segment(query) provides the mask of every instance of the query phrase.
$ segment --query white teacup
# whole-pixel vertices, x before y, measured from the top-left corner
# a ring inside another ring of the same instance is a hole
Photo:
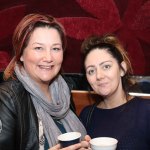
[[[91,149],[94,150],[116,150],[118,141],[117,139],[109,137],[96,137],[98,138],[94,138],[90,140]]]

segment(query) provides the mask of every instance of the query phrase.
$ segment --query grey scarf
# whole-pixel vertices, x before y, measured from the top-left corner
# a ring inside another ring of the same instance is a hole
[[[70,92],[68,87],[66,83],[60,74],[51,84],[50,83],[49,89],[52,98],[50,102],[33,79],[31,79],[24,69],[25,68],[19,68],[16,64],[15,71],[17,77],[24,86],[27,91],[29,92],[38,116],[41,119],[43,124],[44,132],[48,141],[50,148],[58,143],[57,138],[57,136],[61,134],[61,132],[56,125],[53,120],[52,116],[60,120],[67,132],[72,131],[76,131],[81,132],[82,136],[82,138],[86,135],[86,131],[84,127],[77,117],[70,109]]]

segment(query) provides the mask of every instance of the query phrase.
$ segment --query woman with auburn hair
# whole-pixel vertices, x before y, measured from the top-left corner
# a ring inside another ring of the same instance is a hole
[[[68,85],[62,77],[60,71],[63,60],[64,51],[66,46],[66,37],[64,29],[61,24],[56,21],[52,16],[39,14],[29,14],[22,19],[16,28],[13,37],[13,46],[15,53],[15,55],[6,69],[4,73],[4,77],[6,81],[0,84],[0,150],[7,150],[9,149],[14,150],[46,150],[49,148],[55,150],[60,149],[60,145],[58,143],[57,136],[63,133],[73,131],[81,132],[83,139],[86,134],[86,130],[75,114],[70,108],[70,91]],[[88,142],[85,141],[71,146],[71,149],[83,149],[88,146]],[[65,149],[70,149],[69,147]]]
[[[134,91],[134,83],[130,77],[132,74],[132,69],[130,61],[126,52],[121,43],[116,36],[108,34],[104,36],[92,36],[88,38],[83,42],[82,46],[82,50],[84,57],[84,66],[87,79],[90,86],[97,95],[96,97],[97,103],[91,106],[88,106],[84,108],[80,115],[80,117],[87,130],[87,134],[91,136],[91,138],[100,137],[112,137],[118,140],[117,150],[149,150],[150,148],[150,100],[144,99],[139,97],[135,97],[129,94],[129,92]]]

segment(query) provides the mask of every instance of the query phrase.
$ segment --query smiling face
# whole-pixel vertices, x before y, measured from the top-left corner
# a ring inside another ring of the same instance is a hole
[[[120,68],[116,59],[105,49],[101,49],[95,48],[97,49],[93,49],[87,56],[85,60],[85,67],[87,79],[89,83],[95,92],[100,95],[104,97],[107,97],[117,93],[123,90],[122,88],[121,75],[122,77],[124,73]]]
[[[60,36],[57,30],[53,28],[43,27],[37,27],[33,32],[29,40],[29,42],[22,55],[20,59],[23,63],[24,67],[26,71],[32,79],[41,85],[46,83],[48,85],[53,78],[57,75],[60,70],[62,63],[63,59],[63,55],[62,42],[60,38]]]

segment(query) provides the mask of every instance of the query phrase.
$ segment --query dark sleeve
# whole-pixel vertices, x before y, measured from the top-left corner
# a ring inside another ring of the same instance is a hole
[[[16,118],[14,111],[14,109],[13,105],[14,105],[10,99],[11,99],[11,96],[7,92],[2,89],[0,89],[0,150],[9,150],[7,149],[15,150],[15,141],[16,143],[15,136]]]

